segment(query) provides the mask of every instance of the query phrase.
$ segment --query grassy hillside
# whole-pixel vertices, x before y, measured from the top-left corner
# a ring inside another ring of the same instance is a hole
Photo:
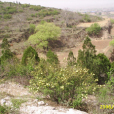
[[[14,3],[8,2],[0,2],[0,43],[1,43],[3,38],[7,38],[10,43],[12,44],[13,42],[13,47],[10,49],[14,49],[11,51],[15,51],[14,50],[19,54],[19,49],[21,53],[24,47],[24,43],[28,38],[30,36],[29,29],[31,23],[37,25],[43,20],[48,22],[52,22],[61,27],[62,29],[62,36],[69,35],[72,33],[68,31],[72,31],[76,34],[80,30],[76,28],[76,24],[77,25],[81,22],[92,22],[101,20],[101,18],[94,16],[90,16],[90,15],[73,12],[71,12],[67,10],[56,9],[54,8],[43,7],[39,5],[22,4],[18,2]],[[18,51],[15,50],[18,49]]]

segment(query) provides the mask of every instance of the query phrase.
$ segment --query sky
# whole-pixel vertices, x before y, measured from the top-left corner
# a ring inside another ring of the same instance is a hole
[[[114,7],[114,0],[0,0],[3,1],[12,2],[17,1],[21,3],[26,3],[30,4],[28,3],[35,5],[39,5],[48,7],[52,7],[64,9],[84,9],[99,8],[107,8]]]

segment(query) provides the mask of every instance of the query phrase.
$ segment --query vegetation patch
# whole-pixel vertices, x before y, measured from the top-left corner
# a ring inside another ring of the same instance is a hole
[[[92,24],[89,28],[86,29],[86,30],[88,34],[89,35],[98,36],[100,34],[101,30],[101,28],[99,24],[97,23]]]
[[[13,105],[14,108],[18,109],[21,105],[22,103],[26,102],[26,100],[20,99],[11,99],[11,101]]]

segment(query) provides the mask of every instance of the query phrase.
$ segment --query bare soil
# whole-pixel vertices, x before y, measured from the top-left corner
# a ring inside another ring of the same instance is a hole
[[[111,21],[109,20],[111,19],[107,18],[105,20],[97,22],[100,26],[101,27],[105,27],[103,26],[109,25],[107,24]],[[76,26],[78,27],[82,27],[86,28],[91,26],[93,23],[93,22],[89,23],[81,23]]]
[[[102,53],[107,54],[105,55],[109,57],[110,55],[110,51],[108,51],[112,48],[109,46],[109,42],[113,39],[105,39],[103,40],[92,40],[92,44],[95,45],[97,51],[97,55],[98,53]],[[61,64],[63,64],[65,59],[66,58],[67,58],[70,51],[72,51],[73,52],[75,57],[77,58],[78,54],[78,50],[81,49],[82,49],[83,42],[79,44],[80,45],[74,48],[64,50],[61,52],[56,52],[56,54],[57,54]]]

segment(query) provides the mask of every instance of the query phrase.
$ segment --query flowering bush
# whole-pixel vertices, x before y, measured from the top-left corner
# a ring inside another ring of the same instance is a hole
[[[83,69],[77,66],[72,67],[58,68],[58,66],[54,65],[52,65],[43,60],[41,60],[39,64],[35,69],[35,71],[32,71],[31,74],[33,75],[33,79],[30,80],[30,90],[34,90],[36,92],[40,91],[41,92],[46,95],[49,95],[51,99],[52,99],[58,102],[58,103],[71,103],[67,105],[69,105],[73,106],[75,104],[77,105],[76,100],[78,100],[82,101],[79,99],[79,95],[81,99],[86,95],[92,93],[94,89],[92,88],[95,86],[95,82],[93,77],[93,73],[89,74],[87,69]],[[69,99],[73,99],[70,102],[69,101]],[[78,95],[78,99],[77,98]],[[75,103],[73,103],[74,101]]]

